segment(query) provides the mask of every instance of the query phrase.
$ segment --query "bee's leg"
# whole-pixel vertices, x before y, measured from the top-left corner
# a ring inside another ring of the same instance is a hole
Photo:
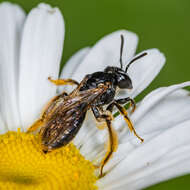
[[[91,109],[95,117],[98,122],[105,122],[107,120],[113,120],[113,117],[110,111],[105,111],[100,107],[101,108],[93,106],[92,105]]]
[[[112,111],[114,106],[116,106],[121,114],[123,115],[125,120],[128,125],[130,131],[133,132],[136,137],[141,140],[142,143],[144,140],[145,139],[143,139],[136,133],[135,128],[134,128],[132,123],[129,117],[128,118],[128,114],[125,108],[120,105],[119,105],[118,101],[119,103],[118,99],[117,102],[115,101],[108,106],[107,109],[107,110]],[[121,99],[120,102],[121,103],[122,103]]]
[[[63,85],[77,85],[78,87],[79,83],[78,82],[72,79],[60,79],[54,80],[50,78],[52,77],[48,77],[48,80],[54,84],[58,86]]]
[[[27,132],[30,133],[28,132],[33,132],[35,131],[43,125],[44,121],[49,113],[50,113],[56,104],[56,99],[57,101],[60,97],[64,97],[69,95],[65,92],[62,92],[61,94],[57,96],[50,100],[47,104],[43,109],[43,111],[41,115],[40,119],[39,119],[32,124],[28,129]]]
[[[112,155],[117,149],[118,142],[117,135],[113,128],[112,127],[111,123],[112,119],[109,115],[103,114],[101,115],[97,107],[92,107],[92,110],[96,119],[98,120],[96,121],[103,121],[103,119],[106,123],[106,126],[108,129],[109,136],[108,147],[105,157],[102,159],[100,167],[100,177],[104,176],[103,175],[103,169],[106,163],[108,162]]]
[[[132,107],[132,113],[135,111],[136,107],[135,101],[129,97],[125,98],[119,99],[117,100],[115,100],[113,101],[119,104],[124,104],[128,102],[130,102],[130,107]],[[114,102],[113,104],[110,104],[107,109],[108,110],[112,112],[114,106],[115,106]]]
[[[40,128],[43,124],[43,119],[40,119],[38,120],[31,125],[27,130],[27,133],[30,133],[35,131]]]
[[[109,160],[111,157],[114,151],[115,152],[117,150],[118,142],[117,134],[116,133],[112,127],[111,122],[111,120],[106,119],[106,122],[108,130],[109,135],[108,148],[106,154],[102,160],[101,162],[100,169],[100,177],[104,176],[103,175],[103,169],[105,165]]]
[[[93,106],[91,109],[96,119],[97,123],[97,128],[101,130],[105,128],[106,128],[106,119],[113,120],[113,117],[110,111],[105,112],[102,107],[97,107]]]

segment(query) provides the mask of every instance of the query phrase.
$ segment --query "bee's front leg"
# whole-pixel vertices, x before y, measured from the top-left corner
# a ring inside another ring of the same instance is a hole
[[[110,104],[107,108],[107,111],[108,109],[111,113],[113,110],[114,105],[115,107],[115,103],[120,104],[125,104],[129,102],[130,102],[130,107],[132,107],[132,114],[134,112],[136,108],[136,104],[134,100],[132,98],[128,97],[126,98],[125,98],[114,100],[114,102]]]
[[[48,77],[48,80],[54,84],[58,86],[63,85],[77,85],[78,87],[79,83],[78,82],[72,79],[60,79],[54,80],[50,78],[52,77]]]
[[[133,125],[129,117],[128,118],[128,114],[125,108],[120,105],[119,103],[123,104],[124,101],[127,100],[131,101],[133,99],[127,98],[125,99],[114,100],[107,108],[107,111],[108,109],[111,113],[113,111],[113,107],[116,106],[119,111],[124,118],[128,126],[130,131],[133,132],[136,137],[142,142],[145,140],[143,139],[137,134]]]

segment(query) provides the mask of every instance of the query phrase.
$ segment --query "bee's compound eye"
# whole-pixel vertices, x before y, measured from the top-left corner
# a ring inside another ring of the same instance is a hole
[[[118,83],[118,87],[122,89],[132,89],[133,88],[131,79],[126,75],[120,75],[117,79]]]
[[[127,80],[121,80],[118,84],[119,88],[124,89],[132,89],[133,88],[132,83]]]

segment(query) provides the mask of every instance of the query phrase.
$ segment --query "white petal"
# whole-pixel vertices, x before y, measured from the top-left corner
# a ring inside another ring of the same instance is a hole
[[[171,127],[179,123],[181,123],[189,119],[190,113],[190,99],[189,92],[184,90],[179,90],[175,92],[166,97],[161,100],[146,113],[143,117],[139,118],[139,120],[135,122],[135,124],[141,134],[149,134],[147,133],[163,130],[167,128]]]
[[[67,62],[64,66],[61,73],[60,78],[70,78],[73,74],[77,68],[81,63],[87,54],[89,53],[90,49],[89,47],[84,47],[86,48],[81,49],[74,54]]]
[[[184,83],[183,83],[166,87],[159,88],[155,90],[150,93],[138,104],[137,108],[133,114],[130,117],[135,126],[135,128],[141,128],[136,131],[140,130],[144,131],[144,128],[148,128],[152,127],[151,123],[149,121],[149,125],[142,126],[138,127],[138,122],[141,123],[141,118],[142,120],[145,116],[146,118],[146,124],[147,124],[149,120],[147,120],[148,116],[153,117],[152,112],[152,110],[156,109],[155,110],[155,115],[158,109],[159,114],[161,114],[160,109],[163,105],[164,108],[171,106],[167,100],[169,99],[166,99],[167,103],[166,105],[161,103],[164,99],[175,91],[176,91],[181,88],[183,88],[190,85],[190,82],[186,82]],[[121,115],[119,115],[119,116],[115,118],[114,125],[119,129],[126,125],[126,124]],[[179,106],[181,103],[181,106],[185,104],[188,99],[188,97],[187,95],[183,95],[186,97],[184,100],[180,99]],[[185,114],[184,116],[186,117],[186,112],[188,113],[187,107],[186,106],[183,113],[183,111],[179,114]],[[166,121],[167,125],[169,125],[171,121],[170,118],[167,118],[168,120],[161,121],[164,122]],[[175,110],[177,106],[176,102],[174,105],[172,101],[171,104],[175,107]],[[175,96],[178,96],[175,93],[173,99],[175,99]],[[169,107],[168,110],[170,112],[172,111]],[[176,117],[176,119],[179,118],[179,119],[182,117]],[[164,113],[164,112],[162,109],[162,113]],[[178,121],[174,119],[173,121]],[[153,122],[158,122],[157,120]],[[168,97],[170,100],[171,101],[170,97]],[[157,105],[160,104],[160,107]],[[165,110],[166,112],[168,111],[166,110]],[[164,123],[161,124],[164,125]],[[126,139],[126,137],[123,138]],[[146,116],[147,113],[147,118]],[[158,126],[160,125],[155,125]]]
[[[87,47],[85,48],[84,48],[76,52],[67,62],[64,66],[61,73],[60,77],[61,79],[72,78],[72,76],[75,71],[79,66],[82,62],[87,54],[89,53],[90,49],[91,48]],[[59,87],[59,91],[61,91],[66,90],[66,91],[70,89],[72,89],[68,87],[70,86],[61,86],[63,87]]]
[[[1,115],[0,116],[0,134],[3,134],[7,132],[7,127],[5,125]]]
[[[157,89],[149,94],[138,104],[137,109],[131,117],[134,124],[136,130],[139,135],[147,142],[152,138],[153,138],[161,132],[166,129],[172,127],[189,119],[190,111],[190,99],[189,92],[185,90],[178,90],[174,92],[172,91],[179,88],[189,84],[190,83],[183,83],[181,84]],[[130,133],[122,116],[118,116],[114,121],[114,125],[117,131],[122,131],[119,136],[120,144],[118,150],[110,161],[105,167],[105,171],[113,167],[117,164],[138,147],[140,143],[138,139],[134,135]],[[143,117],[137,117],[140,112],[138,111],[141,110]],[[146,108],[149,106],[149,109]]]
[[[20,45],[20,41],[21,33],[23,25],[25,18],[25,14],[23,10],[19,6],[9,3],[2,3],[0,6],[0,27],[1,25],[0,34],[0,88],[1,86],[0,104],[2,116],[5,123],[9,130],[16,130],[16,128],[20,126],[20,118],[18,108],[18,100],[17,102],[18,94],[17,88],[18,74],[18,62]]]
[[[159,134],[162,129],[168,128],[173,126],[188,119],[190,114],[190,106],[187,105],[190,103],[189,94],[184,90],[173,91],[178,89],[189,85],[190,83],[186,82],[178,85],[175,85],[158,89],[152,92],[144,98],[142,102],[137,107],[137,109],[131,117],[135,127],[137,133],[145,139],[145,142],[152,138],[156,135]],[[105,154],[104,143],[108,137],[107,130],[100,131],[96,128],[95,123],[90,119],[87,126],[83,125],[81,131],[77,136],[75,141],[78,147],[81,147],[81,152],[87,159],[92,160],[97,159]],[[133,134],[129,132],[128,128],[122,116],[115,117],[114,123],[114,127],[117,131],[119,139],[120,144],[117,151],[109,162],[105,167],[105,171],[111,168],[123,159],[141,143]],[[139,108],[143,114],[142,121],[135,116],[135,114],[139,115]],[[180,108],[182,109],[174,119],[173,115],[177,113]],[[126,148],[122,145],[125,141],[128,143]],[[144,109],[149,106],[150,112],[148,109]],[[171,117],[167,117],[167,115],[171,115]],[[159,123],[161,119],[162,123]],[[149,136],[145,136],[146,133]]]
[[[146,96],[141,102],[139,106],[138,110],[136,110],[134,114],[132,116],[133,121],[136,122],[146,114],[155,106],[165,97],[172,93],[173,92],[177,90],[185,87],[190,86],[190,82],[184,82],[184,83],[173,85],[172,86],[159,88],[155,90]]]
[[[190,120],[166,130],[162,130],[160,134],[147,143],[144,143],[140,146],[134,151],[124,160],[112,170],[112,171],[99,181],[99,185],[105,189],[116,189],[124,186],[130,189],[140,189],[158,182],[161,180],[165,180],[176,176],[185,174],[190,171],[190,169],[186,170],[184,166],[183,168],[184,170],[177,172],[172,169],[173,167],[178,168],[179,164],[184,161],[190,158],[190,154],[185,154],[181,155],[179,151],[190,149],[189,145],[190,141],[189,135],[190,131],[189,124],[190,126]],[[185,162],[187,168],[187,162]],[[156,177],[150,177],[154,175]],[[176,148],[178,149],[176,152]]]
[[[153,184],[168,180],[169,179],[175,178],[175,177],[184,175],[189,174],[190,170],[189,171],[190,165],[190,161],[189,163],[190,156],[188,159],[182,160],[178,162],[174,165],[171,165],[171,167],[168,167],[164,168],[164,170],[165,171],[157,169],[159,170],[153,173],[155,174],[147,175],[145,179],[144,177],[141,182],[141,180],[139,180],[136,181],[131,185],[130,186],[135,189],[139,189],[139,187],[143,187],[144,188],[148,186],[155,185]],[[126,185],[124,185],[123,189],[125,189]]]
[[[125,62],[133,57],[134,53],[135,53],[138,40],[138,37],[134,33],[124,30],[120,30],[122,31],[117,31],[101,39],[90,51],[78,68],[77,68],[72,77],[76,80],[81,81],[86,74],[89,74],[98,71],[103,71],[106,67],[107,66],[116,66],[120,67],[119,58],[121,42],[121,34],[123,34],[125,40],[123,52],[123,61]]]
[[[151,109],[151,111],[146,114],[136,123],[135,122],[135,127],[140,135],[140,136],[144,138],[145,142],[147,142],[154,137],[162,132],[162,131],[175,126],[180,123],[184,122],[189,119],[190,111],[190,99],[189,92],[185,90],[179,90],[162,99],[162,100]],[[109,170],[116,165],[122,160],[128,156],[133,151],[139,146],[141,146],[138,140],[133,134],[129,133],[126,133],[128,134],[124,136],[120,135],[120,139],[119,137],[120,143],[117,152],[115,153],[114,154],[113,158],[109,161],[104,170],[104,171]],[[121,127],[127,130],[124,131],[128,130],[126,125]]]
[[[150,167],[149,170],[145,171],[147,173],[143,173],[139,174],[139,176],[141,175],[145,176],[141,179],[135,180],[130,186],[134,187],[136,189],[140,188],[144,188],[146,187],[154,184],[163,181],[183,175],[188,174],[190,173],[190,161],[189,163],[190,156],[189,151],[190,153],[190,147],[188,146],[183,146],[185,147],[180,147],[180,151],[177,152],[177,157],[173,157],[173,152],[171,153],[163,159],[162,159],[157,163],[156,163],[154,167]],[[170,163],[167,162],[170,161]]]
[[[145,177],[136,181],[133,181],[132,184],[121,184],[121,186],[113,188],[99,188],[102,190],[122,190],[131,189],[133,190],[145,188],[155,184],[155,179],[157,180],[156,183],[157,183],[180,176],[187,174],[189,174],[190,170],[189,171],[190,166],[190,162],[189,161],[190,157],[189,157],[186,159],[182,160],[176,164],[173,164],[172,162],[171,166],[165,167],[164,170],[160,169],[159,169],[155,172],[150,175],[148,175]],[[150,179],[153,183],[151,185],[150,181]],[[190,149],[189,149],[185,152],[190,151]]]
[[[64,37],[64,23],[63,18],[58,8],[52,8],[48,5],[44,4],[40,4],[38,7],[33,9],[29,14],[27,18],[23,33],[21,48],[20,63],[19,93],[19,98],[21,117],[22,123],[25,128],[33,122],[39,114],[41,110],[44,105],[49,99],[55,95],[56,91],[56,87],[46,79],[50,76],[54,78],[58,78],[59,67],[61,56]]]
[[[132,98],[136,96],[147,87],[158,74],[164,65],[165,61],[165,57],[159,50],[155,49],[149,49],[151,50],[146,50],[138,54],[137,56],[145,52],[147,53],[147,55],[141,58],[136,61],[130,66],[128,70],[128,74],[132,80],[133,88],[132,90],[123,90],[120,96],[124,97],[128,97],[128,96],[132,97]]]

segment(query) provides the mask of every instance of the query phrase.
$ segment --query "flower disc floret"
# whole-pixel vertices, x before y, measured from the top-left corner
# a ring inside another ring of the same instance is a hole
[[[40,139],[38,135],[29,134],[18,131],[19,132],[8,132],[0,136],[0,189],[20,189],[18,190],[27,189],[29,190],[32,189],[38,190],[43,189],[51,189],[74,190],[76,189],[81,190],[92,190],[96,189],[95,183],[97,179],[94,174],[94,167],[91,162],[87,161],[80,153],[78,149],[71,143],[64,147],[46,154],[43,153],[41,147]]]

